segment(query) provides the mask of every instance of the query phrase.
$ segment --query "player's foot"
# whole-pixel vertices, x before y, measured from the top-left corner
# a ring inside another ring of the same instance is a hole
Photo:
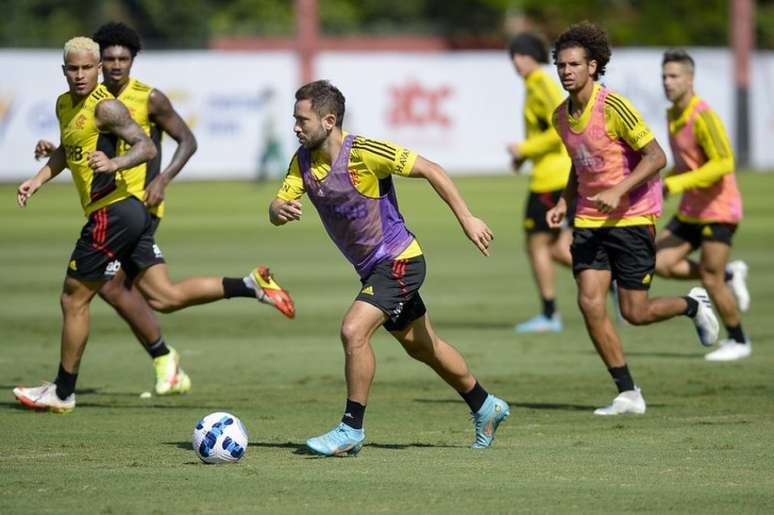
[[[341,422],[337,427],[325,434],[308,439],[306,444],[309,449],[316,454],[326,456],[354,456],[358,454],[362,448],[365,435],[363,429],[355,429]]]
[[[73,393],[63,400],[58,397],[56,393],[56,384],[52,383],[45,383],[38,387],[27,388],[20,386],[13,389],[14,395],[25,407],[36,410],[47,410],[56,413],[67,413],[73,411],[75,407],[75,394]]]
[[[746,281],[748,273],[748,266],[744,261],[736,260],[729,263],[726,267],[726,271],[732,274],[731,279],[727,282],[735,298],[738,309],[742,312],[746,312],[749,308],[750,304],[750,296]]]
[[[472,413],[475,431],[475,439],[472,448],[486,448],[491,446],[496,431],[500,423],[510,414],[509,405],[503,400],[489,394],[483,405],[476,413]]]
[[[646,404],[639,388],[635,386],[635,389],[622,392],[617,396],[609,406],[599,408],[594,411],[594,415],[599,415],[606,416],[632,414],[641,415],[645,413],[646,409]]]
[[[745,343],[739,343],[731,339],[727,339],[720,342],[719,348],[709,353],[704,356],[705,360],[710,361],[733,361],[745,358],[751,355],[751,343],[749,340]]]
[[[295,309],[293,301],[288,292],[279,286],[274,279],[268,268],[264,266],[260,266],[247,275],[243,280],[247,286],[255,291],[257,299],[261,302],[273,306],[289,318],[293,320],[295,313]]]
[[[687,295],[697,301],[698,305],[698,309],[696,314],[693,319],[701,344],[705,346],[711,346],[717,341],[719,333],[719,323],[712,309],[712,303],[705,289],[698,287],[693,287]]]
[[[550,318],[545,316],[544,314],[539,314],[532,318],[524,322],[514,325],[514,331],[518,333],[545,332],[561,332],[563,329],[563,325],[559,313],[554,313]]]
[[[169,347],[169,353],[154,359],[154,364],[156,376],[155,393],[160,396],[187,393],[191,388],[191,380],[179,365],[180,357],[177,351],[173,348]]]

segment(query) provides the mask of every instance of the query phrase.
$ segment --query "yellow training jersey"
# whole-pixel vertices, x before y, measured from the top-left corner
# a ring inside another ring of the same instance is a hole
[[[88,165],[88,157],[91,152],[99,150],[111,158],[117,155],[118,138],[114,134],[100,132],[96,125],[95,110],[100,101],[114,98],[103,85],[99,85],[87,96],[74,104],[69,92],[59,95],[56,104],[56,113],[60,128],[61,144],[64,148],[66,157],[66,165],[70,170],[80,197],[82,207],[86,216],[101,208],[129,197],[134,196],[141,200],[143,196],[143,176],[133,169],[120,171],[113,174],[95,174]]]
[[[392,188],[392,174],[408,176],[411,171],[418,156],[411,150],[386,142],[358,136],[354,140],[351,147],[348,167],[350,178],[355,189],[364,196],[375,198],[381,197]],[[296,200],[304,196],[305,190],[297,156],[293,156],[285,178],[277,194],[278,198],[285,200]],[[311,155],[311,172],[318,180],[322,180],[330,171],[331,165],[321,157],[319,150],[312,150]],[[406,259],[422,254],[421,249],[415,240],[397,259]]]
[[[137,171],[144,175],[143,190],[160,173],[161,155],[161,145],[162,131],[150,119],[148,109],[149,97],[154,88],[132,78],[131,78],[117,98],[127,107],[133,120],[141,127],[154,143],[157,149],[157,154],[155,158],[136,167]],[[162,201],[159,205],[149,208],[149,212],[161,218],[164,213],[164,202]],[[118,155],[124,155],[128,150],[130,145],[119,139]]]
[[[552,113],[563,100],[563,95],[560,88],[542,68],[537,68],[525,78],[526,93],[524,104],[524,116],[526,139],[518,146],[521,155],[531,160],[533,164],[529,187],[531,192],[540,193],[562,189],[566,185],[571,166],[571,162],[558,134],[551,127]]]
[[[613,92],[608,92],[604,102],[604,130],[612,141],[620,141],[634,151],[638,151],[654,140],[655,136],[638,111],[626,97]],[[579,228],[588,228],[616,226],[629,226],[655,224],[656,215],[647,215],[622,218],[604,218],[590,217],[577,214],[574,220],[574,227]],[[594,83],[591,96],[580,116],[576,117],[571,112],[567,113],[567,123],[571,132],[575,134],[580,134],[585,130],[591,121],[593,107],[597,104],[601,89],[599,83]],[[553,113],[552,124],[559,133],[558,109]],[[599,137],[605,136],[600,132]]]

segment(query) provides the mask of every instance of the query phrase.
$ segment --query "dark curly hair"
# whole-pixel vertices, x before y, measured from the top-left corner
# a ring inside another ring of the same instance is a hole
[[[552,57],[555,64],[560,51],[567,48],[581,48],[585,49],[587,61],[595,60],[597,64],[597,67],[592,79],[596,80],[605,73],[605,68],[609,61],[611,56],[611,52],[606,32],[599,27],[588,21],[584,21],[571,26],[559,36],[554,45],[552,52]]]
[[[109,22],[99,27],[91,38],[98,43],[102,53],[107,48],[113,46],[120,46],[127,47],[130,51],[133,59],[142,48],[141,40],[138,34],[135,30],[123,23],[119,22]]]
[[[334,87],[328,80],[319,80],[307,84],[298,89],[295,94],[296,101],[306,100],[310,100],[312,108],[319,117],[323,117],[328,114],[334,114],[336,117],[336,126],[340,128],[342,127],[345,110],[345,98],[338,88]]]

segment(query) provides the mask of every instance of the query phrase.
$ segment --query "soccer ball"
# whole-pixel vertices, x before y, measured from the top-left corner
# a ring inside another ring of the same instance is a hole
[[[192,446],[195,453],[206,464],[218,464],[236,462],[242,458],[248,446],[248,438],[246,429],[240,419],[230,413],[222,412],[214,412],[201,419],[195,426],[192,437]]]

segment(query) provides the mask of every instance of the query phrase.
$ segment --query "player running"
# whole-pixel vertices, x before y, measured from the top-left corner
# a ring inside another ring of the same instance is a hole
[[[688,280],[700,279],[716,306],[729,336],[721,341],[719,348],[705,355],[707,361],[732,361],[744,358],[751,354],[751,342],[742,327],[740,311],[746,311],[749,306],[749,293],[746,285],[747,265],[742,261],[729,262],[733,236],[742,218],[742,203],[734,172],[734,156],[722,123],[710,106],[695,94],[693,85],[695,65],[692,58],[686,51],[680,49],[664,52],[662,64],[662,78],[665,95],[673,103],[667,114],[671,146],[675,165],[673,171],[664,181],[664,191],[670,194],[683,193],[678,210],[657,240],[656,273],[663,277]],[[696,249],[700,250],[699,262],[689,259],[689,254]]]
[[[599,85],[596,81],[604,72],[611,55],[607,35],[595,25],[585,22],[572,26],[560,35],[554,46],[553,54],[561,84],[570,95],[555,111],[553,121],[567,149],[573,164],[568,184],[556,206],[547,213],[550,227],[559,227],[573,201],[577,200],[572,252],[573,269],[578,287],[578,301],[589,335],[620,392],[610,405],[593,411],[598,415],[644,414],[646,403],[628,368],[619,336],[606,314],[606,297],[612,278],[617,281],[622,315],[632,325],[644,325],[682,315],[693,318],[702,345],[711,345],[717,340],[718,324],[706,292],[700,288],[693,288],[686,297],[648,298],[655,265],[654,222],[661,211],[662,195],[658,172],[666,163],[665,155],[651,131],[628,99]]]
[[[316,81],[301,87],[296,93],[294,130],[301,145],[293,158],[287,175],[269,210],[270,221],[277,226],[301,219],[302,205],[298,200],[305,192],[316,208],[330,237],[359,274],[362,285],[359,293],[345,315],[340,330],[344,348],[347,401],[341,423],[331,431],[307,441],[307,446],[315,453],[328,456],[359,453],[364,441],[363,420],[375,368],[375,358],[370,343],[371,336],[381,326],[388,330],[411,357],[425,363],[462,396],[473,414],[475,431],[474,448],[490,447],[499,424],[509,415],[509,404],[484,390],[472,374],[460,353],[434,333],[419,291],[426,273],[423,252],[413,234],[409,232],[398,209],[392,174],[426,179],[452,210],[469,239],[486,256],[493,234],[484,222],[472,215],[456,187],[442,168],[407,149],[384,142],[346,133],[342,129],[346,101],[339,90],[326,81]]]

